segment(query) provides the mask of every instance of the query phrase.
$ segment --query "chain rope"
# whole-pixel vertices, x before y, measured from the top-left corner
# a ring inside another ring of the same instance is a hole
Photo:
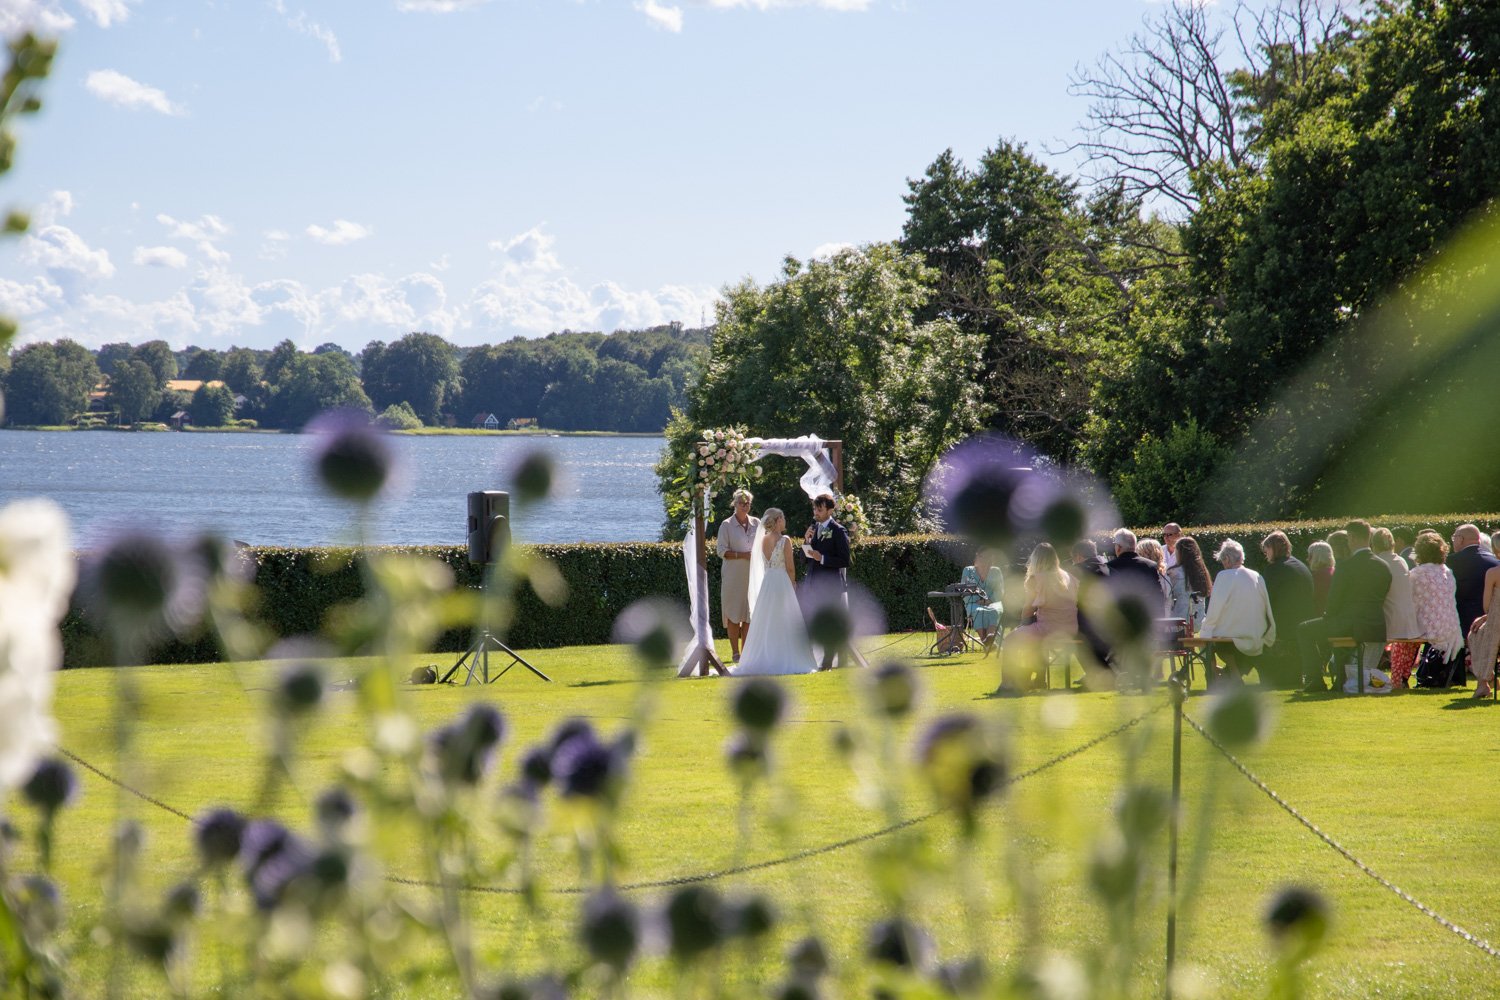
[[[617,891],[634,891],[672,887],[706,882],[794,863],[885,837],[925,822],[943,813],[947,809],[938,809],[876,830],[830,843],[801,850],[784,856],[722,869],[663,879],[622,884],[612,887]],[[1007,778],[1005,788],[1042,773],[1126,732],[1166,707],[1167,702],[1163,701],[1130,720],[1028,770]],[[86,769],[138,798],[189,822],[195,822],[190,815],[112,776],[70,751],[59,746],[59,751]],[[520,887],[448,884],[387,874],[384,879],[389,883],[424,888],[454,888],[466,892],[511,895],[523,894],[526,890]],[[549,887],[546,892],[556,895],[577,895],[594,891],[590,886]]]
[[[1360,871],[1441,926],[1493,958],[1500,958],[1500,949],[1443,916],[1380,874],[1312,822],[1256,775],[1222,744],[1194,719],[1183,712],[1183,719],[1229,761],[1242,775],[1310,832],[1338,853]]]

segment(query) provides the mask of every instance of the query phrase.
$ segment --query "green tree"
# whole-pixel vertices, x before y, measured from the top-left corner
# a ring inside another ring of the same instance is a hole
[[[97,357],[97,362],[102,375],[109,376],[113,374],[117,364],[123,361],[135,359],[135,348],[127,342],[116,342],[100,346]]]
[[[229,424],[235,419],[234,398],[233,393],[224,385],[202,385],[194,392],[188,411],[195,427],[221,427]]]
[[[466,419],[480,413],[493,413],[502,424],[514,418],[537,418],[542,395],[548,386],[550,372],[547,355],[551,349],[547,341],[530,341],[517,339],[502,344],[481,346],[469,352],[461,367],[463,387],[460,415]]]
[[[669,426],[669,442],[657,472],[669,501],[669,529],[685,511],[672,481],[686,467],[700,428],[738,424],[760,437],[791,437],[810,433],[844,442],[845,489],[866,499],[872,525],[879,531],[909,531],[928,525],[922,495],[922,480],[945,449],[980,426],[977,375],[981,337],[946,319],[918,320],[932,296],[933,270],[892,244],[877,244],[804,264],[788,257],[780,280],[763,287],[748,280],[726,290],[706,372],[691,396],[687,413]],[[801,472],[789,463],[769,463],[757,502],[797,512],[808,505],[795,484]]]
[[[300,355],[294,343],[287,338],[276,345],[262,364],[264,380],[274,386],[280,383],[287,377],[289,368]]]
[[[356,409],[369,413],[372,408],[352,361],[342,354],[332,353],[320,355],[295,354],[284,367],[282,380],[275,386],[263,413],[269,426],[298,430],[321,412],[332,409]]]
[[[99,380],[99,371],[93,353],[73,341],[61,340],[56,342],[29,345],[14,354],[7,382],[7,419],[14,425],[55,425],[67,423],[78,413],[87,410],[89,395]]]
[[[361,369],[365,388],[375,406],[383,408],[395,403],[407,402],[422,420],[430,424],[441,424],[443,412],[457,402],[462,385],[456,348],[440,337],[427,333],[412,333],[389,345],[370,344],[361,355]]]
[[[114,373],[110,376],[107,400],[110,406],[118,412],[121,423],[131,424],[141,421],[152,415],[162,400],[162,390],[156,374],[144,360],[127,360],[118,362],[115,366]]]
[[[249,396],[260,391],[263,374],[256,352],[250,349],[233,347],[224,357],[219,376],[233,392]]]
[[[375,423],[382,427],[393,430],[411,430],[420,429],[425,425],[406,402],[389,405],[376,419]]]
[[[181,370],[182,377],[189,380],[213,381],[221,379],[224,360],[224,355],[211,349],[190,349],[190,355],[185,366]]]
[[[174,353],[166,342],[161,340],[153,340],[142,344],[135,348],[132,355],[133,360],[142,361],[150,367],[157,381],[158,388],[164,389],[167,382],[178,378],[178,363]]]

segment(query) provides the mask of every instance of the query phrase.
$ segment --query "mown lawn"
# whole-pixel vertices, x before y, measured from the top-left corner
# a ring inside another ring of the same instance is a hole
[[[888,820],[869,792],[871,781],[834,750],[833,735],[846,725],[874,739],[853,670],[785,679],[795,707],[776,743],[775,795],[788,796],[791,824],[777,831],[767,820],[769,795],[756,796],[748,837],[738,834],[739,786],[723,762],[729,684],[720,680],[643,682],[627,652],[617,646],[527,652],[556,682],[546,685],[518,667],[491,686],[411,688],[406,696],[425,729],[438,725],[478,698],[498,704],[511,724],[498,772],[512,777],[519,752],[567,716],[586,716],[607,734],[624,725],[643,696],[652,707],[621,816],[625,882],[656,880],[768,859],[878,829]],[[1271,739],[1244,758],[1269,784],[1367,863],[1446,916],[1488,941],[1500,939],[1500,886],[1488,866],[1500,820],[1500,708],[1468,699],[1467,692],[1355,697],[1272,694],[1277,722]],[[1271,955],[1260,919],[1270,893],[1291,882],[1314,886],[1332,900],[1335,919],[1329,942],[1309,967],[1310,994],[1324,997],[1500,995],[1500,961],[1490,958],[1376,884],[1299,826],[1189,730],[1184,736],[1184,870],[1203,875],[1179,926],[1179,961],[1197,969],[1204,996],[1265,996]],[[1003,967],[1025,933],[1005,870],[1021,870],[1036,890],[1044,946],[1076,952],[1090,948],[1104,933],[1104,919],[1087,886],[1087,862],[1121,782],[1129,740],[1140,740],[1140,778],[1166,786],[1170,777],[1171,716],[1165,709],[1118,737],[1014,786],[1002,803],[990,809],[970,876],[908,871],[919,898],[916,914],[935,934],[944,958],[962,957],[974,943]],[[269,728],[261,713],[274,668],[264,664],[147,667],[132,672],[141,692],[131,779],[164,802],[192,814],[217,803],[248,809],[257,789]],[[783,924],[761,956],[737,955],[723,967],[729,979],[772,984],[781,978],[783,946],[811,930],[824,936],[841,968],[841,996],[867,992],[851,966],[869,922],[887,914],[869,873],[880,839],[723,881],[719,888],[767,890],[781,903]],[[1162,697],[1085,692],[993,701],[994,662],[970,657],[934,662],[917,658],[925,693],[918,717],[897,735],[896,752],[909,759],[913,735],[936,713],[957,710],[1004,716],[1011,725],[1015,772],[1025,771],[1152,708]],[[150,878],[163,887],[189,875],[193,863],[189,824],[154,805],[121,800],[111,785],[84,771],[82,797],[60,820],[60,869],[72,928],[85,928],[102,903],[98,869],[117,810],[125,807],[147,828]],[[480,952],[489,967],[523,972],[575,962],[576,896],[553,897],[540,915],[526,916],[513,896],[471,895]],[[366,736],[351,694],[336,693],[304,738],[293,780],[274,808],[287,822],[306,829],[309,804]],[[113,672],[91,669],[61,674],[56,708],[64,747],[111,773],[124,773],[112,751]],[[1166,903],[1158,892],[1136,916],[1145,944],[1137,993],[1159,995]],[[435,982],[443,962],[437,949],[411,954],[413,977],[391,991],[402,996],[453,996],[453,987]],[[388,873],[423,878],[421,852],[397,831],[385,830],[381,839]],[[932,854],[951,861],[958,844],[949,816],[915,827]],[[574,882],[577,862],[561,843],[549,842],[542,868],[550,887]],[[72,967],[80,983],[96,982],[107,964],[99,949],[74,937]],[[663,986],[664,960],[640,967],[634,981],[647,996]],[[912,784],[903,790],[902,816],[929,810],[924,791]],[[891,637],[882,655],[920,653],[922,637]],[[133,981],[136,996],[159,995],[162,984],[143,973]],[[1187,712],[1203,719],[1207,702],[1196,692]],[[414,659],[447,667],[450,656]],[[1212,829],[1201,828],[1206,794]],[[980,909],[966,916],[964,894]],[[1155,862],[1165,867],[1165,836]]]

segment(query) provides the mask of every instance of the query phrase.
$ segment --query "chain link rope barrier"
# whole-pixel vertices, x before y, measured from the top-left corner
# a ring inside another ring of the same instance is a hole
[[[947,811],[938,809],[869,832],[775,858],[709,871],[657,880],[628,883],[614,886],[615,891],[625,892],[674,887],[717,880],[794,863],[882,838],[923,823]],[[1009,787],[1059,765],[1127,732],[1169,705],[1165,700],[1142,713],[1084,743],[1023,772],[1007,778],[1004,787]],[[65,748],[58,746],[58,751],[97,776],[136,797],[190,823],[197,822],[189,814],[121,781]],[[384,878],[387,883],[430,889],[455,889],[465,892],[504,895],[519,895],[528,891],[520,886],[448,885],[441,882],[387,874]],[[579,895],[594,891],[591,886],[567,886],[544,889],[550,895]]]
[[[1401,888],[1372,868],[1340,843],[1321,829],[1271,788],[1193,718],[1184,712],[1182,716],[1184,721],[1227,759],[1243,776],[1306,829],[1334,850],[1361,872],[1444,928],[1491,957],[1500,959],[1500,949],[1445,917]]]

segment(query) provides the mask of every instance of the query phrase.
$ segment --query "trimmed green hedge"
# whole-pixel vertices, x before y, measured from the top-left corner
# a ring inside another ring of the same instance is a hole
[[[548,607],[526,586],[518,594],[518,615],[505,640],[519,649],[609,643],[614,619],[630,603],[647,595],[665,595],[687,604],[687,593],[680,545],[668,543],[537,545],[533,550],[554,563],[568,585],[568,600],[560,607]],[[267,548],[249,549],[255,561],[261,620],[279,637],[317,632],[330,608],[360,598],[363,587],[355,552],[343,549]],[[851,578],[867,589],[885,610],[889,631],[926,628],[926,594],[953,582],[972,555],[972,546],[950,536],[911,535],[867,539],[855,548]],[[1233,537],[1244,545],[1250,567],[1261,566],[1260,540],[1277,526],[1286,531],[1299,558],[1309,545],[1342,525],[1343,521],[1325,520],[1267,524],[1232,524],[1183,529],[1198,540],[1213,571],[1212,553],[1223,539]],[[66,667],[95,666],[111,661],[99,635],[74,608],[62,624]],[[1369,519],[1379,527],[1435,528],[1447,539],[1457,525],[1469,520],[1483,527],[1500,523],[1500,514],[1430,516],[1396,516]],[[163,647],[151,659],[163,663],[211,662],[220,658],[214,638],[201,634]],[[412,552],[440,559],[452,569],[459,586],[479,586],[482,573],[467,562],[465,548],[449,546],[382,550]],[[444,633],[435,651],[456,653],[466,648],[472,637],[465,630]],[[719,560],[710,557],[709,574],[714,629],[719,631]],[[1016,602],[1021,573],[1019,564],[1007,570],[1008,605]],[[1108,551],[1108,537],[1100,536],[1101,551]]]

